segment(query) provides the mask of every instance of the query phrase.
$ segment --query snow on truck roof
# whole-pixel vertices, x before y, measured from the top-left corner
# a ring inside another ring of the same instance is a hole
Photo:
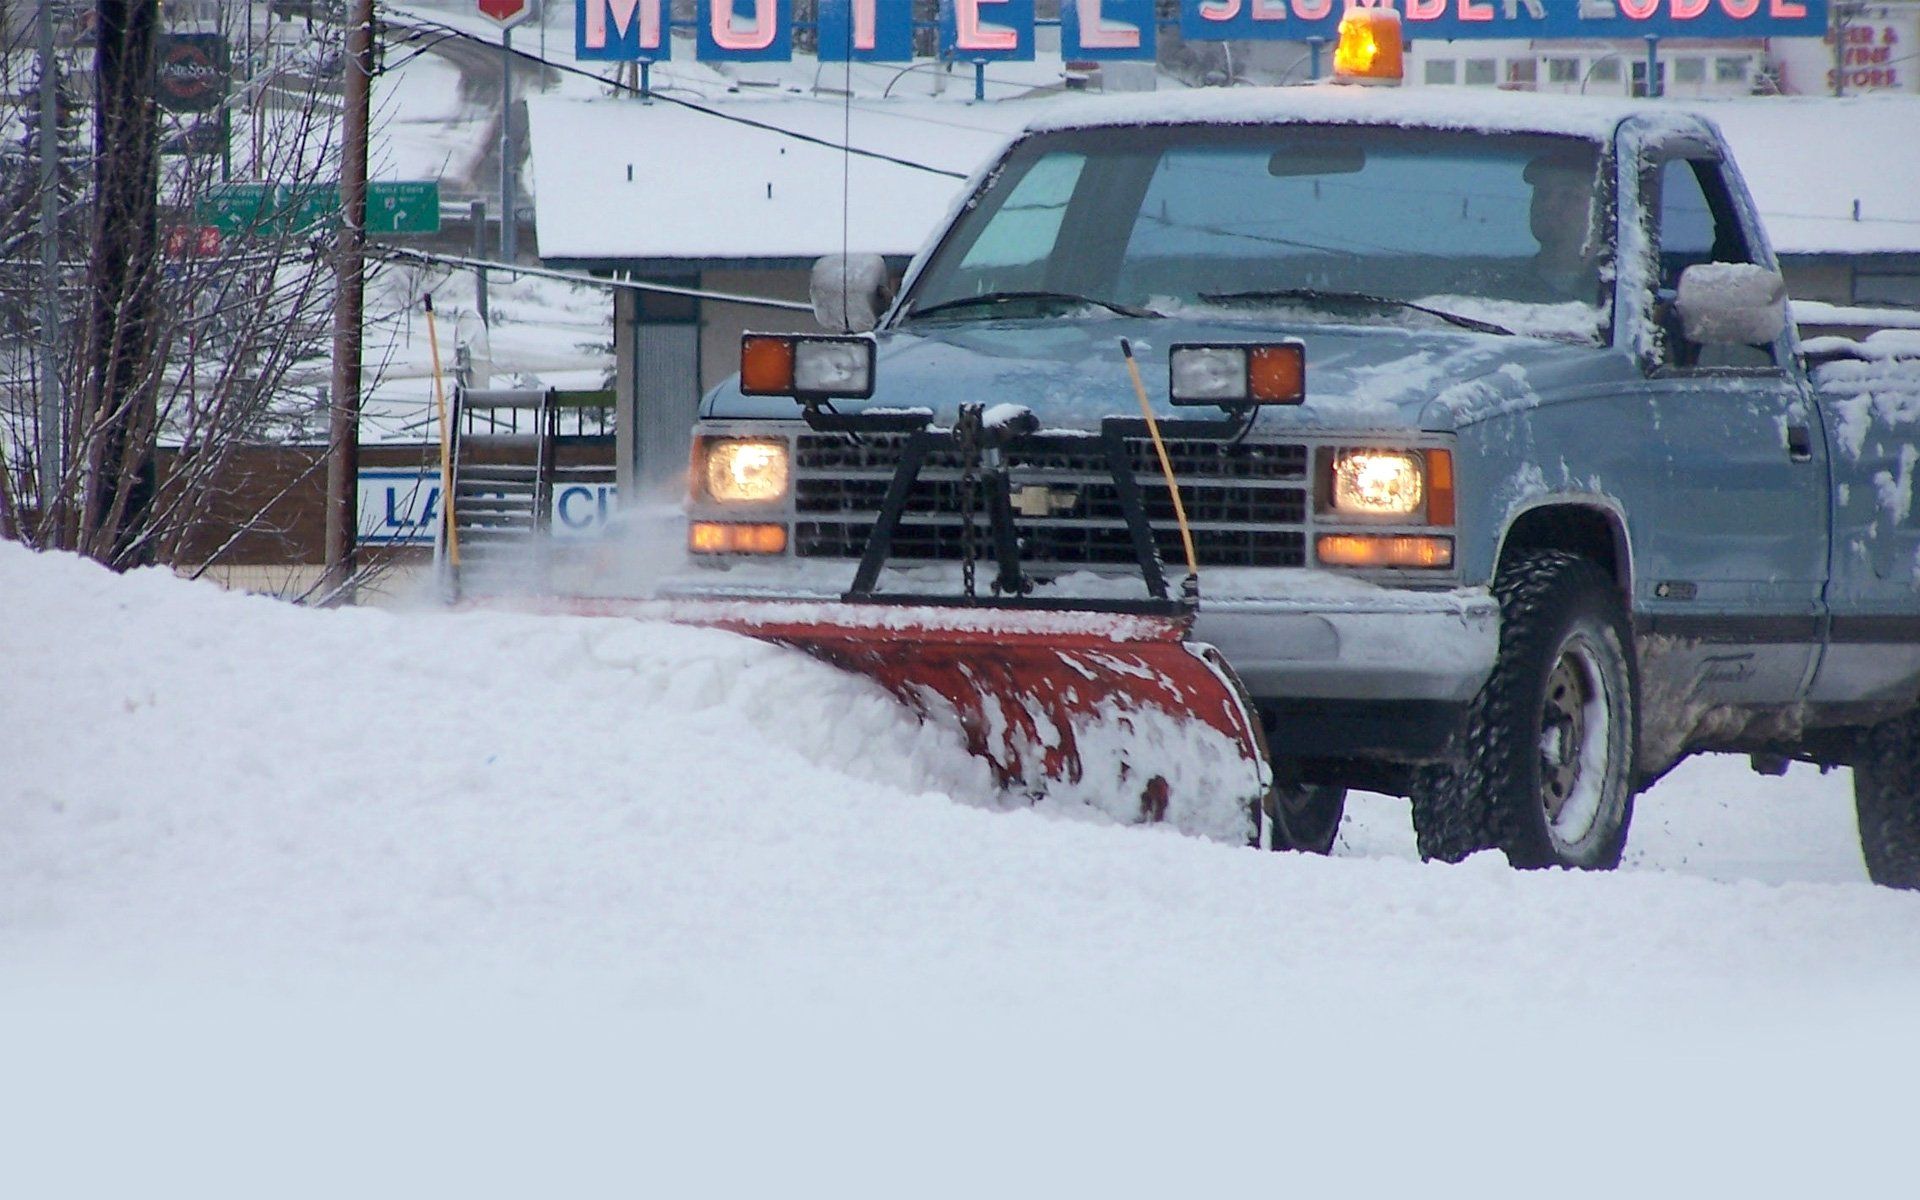
[[[1607,139],[1623,118],[1637,114],[1669,117],[1676,111],[1672,105],[1582,97],[1549,96],[1481,88],[1431,86],[1389,89],[1321,83],[1287,87],[1208,89],[1072,99],[1052,105],[1027,126],[1030,131],[1133,125],[1212,123],[1217,124],[1257,124],[1281,122],[1348,124],[1400,124],[1438,128],[1557,134]]]

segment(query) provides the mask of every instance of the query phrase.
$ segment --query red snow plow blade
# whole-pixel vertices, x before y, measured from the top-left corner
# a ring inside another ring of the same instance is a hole
[[[1257,837],[1258,806],[1270,779],[1263,735],[1236,677],[1211,647],[1184,641],[1191,619],[1184,616],[932,605],[702,601],[671,604],[670,620],[721,628],[800,649],[835,666],[873,679],[925,720],[956,723],[970,752],[988,763],[998,784],[1015,795],[1086,803],[1128,823],[1167,822],[1188,833],[1246,845]]]

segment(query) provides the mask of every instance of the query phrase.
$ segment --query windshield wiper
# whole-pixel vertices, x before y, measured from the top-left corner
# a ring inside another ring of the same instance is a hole
[[[1500,325],[1401,299],[1366,293],[1299,287],[1217,293],[1200,293],[1199,299],[1212,302],[1291,300],[1314,302],[1369,304],[1377,307],[1406,309],[1430,315],[1458,326],[1479,332],[1516,337],[1514,331]]]
[[[977,306],[994,306],[1025,301],[1069,305],[1090,305],[1103,308],[1120,315],[1139,318],[1158,318],[1165,315],[1151,309],[1128,305],[1074,293],[1044,291],[996,291],[944,301],[924,307],[914,306],[905,315],[909,320],[944,311]]]

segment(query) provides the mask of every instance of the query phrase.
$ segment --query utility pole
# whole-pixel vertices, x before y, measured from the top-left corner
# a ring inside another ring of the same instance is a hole
[[[502,92],[500,154],[501,229],[500,240],[500,254],[503,262],[512,263],[515,257],[514,141],[512,136],[511,27],[502,27]]]
[[[1846,96],[1847,52],[1853,19],[1860,14],[1860,6],[1850,0],[1835,0],[1829,11],[1833,61],[1833,96],[1839,98]]]
[[[332,603],[349,602],[357,561],[358,436],[361,404],[364,259],[370,94],[373,53],[374,0],[352,0],[346,35],[340,190],[341,213],[335,246],[336,291],[333,332],[331,401],[325,532],[326,570],[322,587]]]
[[[157,110],[152,92],[160,12],[152,0],[98,0],[95,61],[96,93],[94,152],[95,199],[88,276],[88,316],[82,329],[84,380],[74,402],[76,426],[87,430],[80,500],[72,520],[77,548],[118,570],[139,564],[151,554],[145,536],[156,481],[152,449],[158,381],[153,328],[159,272],[157,201],[159,178]]]
[[[62,409],[59,377],[59,214],[58,161],[59,157],[58,92],[59,73],[55,58],[52,0],[39,0],[38,52],[40,85],[39,154],[41,281],[41,327],[38,350],[39,363],[37,463],[39,504],[43,520],[56,508],[64,466]]]

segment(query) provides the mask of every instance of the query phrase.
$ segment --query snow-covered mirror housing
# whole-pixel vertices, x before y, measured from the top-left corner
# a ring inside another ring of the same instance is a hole
[[[873,330],[892,299],[885,260],[875,253],[826,255],[816,261],[811,273],[809,291],[816,320],[826,329],[843,333],[861,333]]]
[[[1687,267],[1679,277],[1675,305],[1687,340],[1704,345],[1769,345],[1784,331],[1788,319],[1786,289],[1781,273],[1753,264],[1707,263]]]

